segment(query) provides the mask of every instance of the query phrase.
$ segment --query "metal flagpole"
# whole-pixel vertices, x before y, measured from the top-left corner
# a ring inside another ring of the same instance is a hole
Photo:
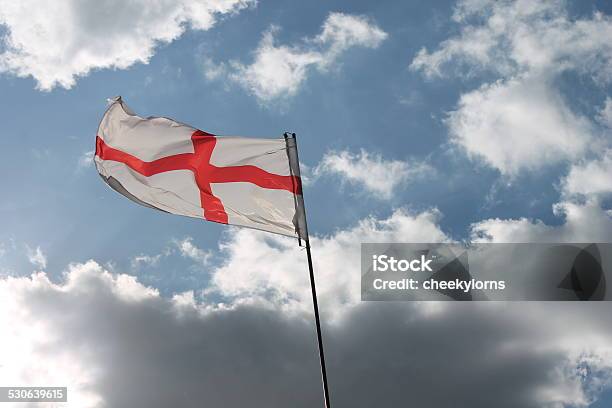
[[[303,193],[302,191],[301,205],[303,212],[303,218],[305,234],[305,244],[307,256],[313,305],[317,336],[319,356],[324,398],[326,408],[331,408],[325,360],[319,312],[314,273],[308,231],[306,225],[306,218],[305,209],[303,201]],[[297,150],[296,133],[285,133],[284,136],[287,142],[290,134],[294,144],[294,152],[288,152],[295,154],[294,161],[297,168],[297,176],[300,176],[299,167],[299,162]],[[291,154],[289,154],[290,164],[290,169],[292,160]],[[296,202],[296,208],[298,205],[297,200]]]
[[[325,408],[330,408],[330,402],[327,378],[323,344],[322,339],[321,329],[317,298],[315,280],[313,269],[310,245],[307,237],[306,242],[306,250],[308,262],[312,295],[314,312],[317,334],[318,346],[322,379],[325,404]]]

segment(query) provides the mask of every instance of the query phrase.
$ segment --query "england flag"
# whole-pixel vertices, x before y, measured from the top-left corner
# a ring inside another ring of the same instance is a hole
[[[295,137],[267,139],[226,136],[220,137],[164,117],[141,118],[129,109],[120,97],[115,97],[100,122],[96,140],[95,165],[103,180],[113,189],[139,204],[170,213],[203,219],[220,223],[248,227],[307,240],[301,182]]]

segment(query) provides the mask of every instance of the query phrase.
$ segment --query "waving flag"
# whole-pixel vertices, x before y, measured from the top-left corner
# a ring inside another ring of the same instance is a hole
[[[110,187],[139,204],[166,212],[222,223],[248,227],[299,238],[305,241],[317,335],[325,407],[330,408],[330,402],[314,273],[303,200],[295,134],[277,139],[262,139],[238,137],[217,136],[164,117],[140,118],[128,108],[120,97],[115,97],[100,122],[96,139],[95,162],[99,174]]]
[[[139,204],[174,214],[205,219],[209,221],[246,227],[307,239],[296,145],[294,137],[271,139],[217,136],[164,117],[140,118],[126,106],[120,96],[112,101],[101,121],[96,139],[95,162],[98,172],[110,187]]]

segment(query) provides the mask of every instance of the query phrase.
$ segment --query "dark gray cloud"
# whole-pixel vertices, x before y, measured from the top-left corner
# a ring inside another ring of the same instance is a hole
[[[62,285],[51,284],[44,276],[1,281],[4,354],[0,374],[4,380],[34,382],[46,380],[52,365],[56,381],[69,386],[72,406],[143,407],[234,407],[255,406],[278,407],[313,407],[322,403],[313,323],[308,313],[282,311],[268,304],[253,302],[214,309],[194,302],[189,295],[167,300],[127,275],[109,275],[95,262],[72,267]],[[599,387],[607,384],[611,365],[608,346],[612,337],[612,322],[605,304],[471,303],[363,303],[348,309],[324,327],[332,398],[335,406],[368,407],[424,406],[439,407],[543,407],[584,406],[592,396],[594,383]],[[46,330],[23,337],[27,329],[42,325]],[[14,346],[11,359],[6,347]],[[28,353],[25,361],[15,354]],[[597,378],[584,372],[598,373]],[[10,331],[4,324],[14,325]]]

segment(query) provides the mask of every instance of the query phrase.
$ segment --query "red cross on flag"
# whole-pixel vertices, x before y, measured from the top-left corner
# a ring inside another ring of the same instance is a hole
[[[307,234],[295,137],[264,139],[227,136],[219,137],[164,117],[140,118],[128,108],[120,97],[115,97],[101,120],[96,139],[95,162],[97,170],[107,184],[121,194],[142,205],[175,214],[204,219],[215,222],[253,228],[307,240]]]

